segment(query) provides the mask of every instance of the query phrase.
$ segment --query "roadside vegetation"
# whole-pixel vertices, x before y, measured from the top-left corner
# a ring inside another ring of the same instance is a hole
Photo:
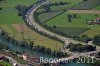
[[[71,43],[66,47],[70,49],[70,51],[75,52],[86,52],[95,51],[96,49],[96,47],[91,45],[88,45],[76,44]]]

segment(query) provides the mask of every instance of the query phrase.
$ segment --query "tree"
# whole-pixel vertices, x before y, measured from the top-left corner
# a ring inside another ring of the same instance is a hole
[[[93,43],[100,46],[100,35],[96,35],[93,39]]]
[[[87,0],[83,0],[83,2],[85,1],[89,1]]]
[[[73,15],[69,14],[67,16],[69,22],[72,22],[72,16]]]
[[[53,28],[57,28],[56,25],[53,25]]]
[[[6,45],[2,44],[0,44],[0,50],[5,49],[6,49],[6,50],[10,48]]]
[[[96,49],[96,47],[91,45],[87,45],[77,44],[70,43],[67,48],[71,49],[69,50],[71,51],[75,51],[76,53],[76,51],[80,52],[89,51],[95,51]]]
[[[0,8],[1,11],[3,9],[1,8]]]
[[[72,17],[77,18],[77,15],[75,14],[72,15],[74,16]]]
[[[51,54],[51,49],[49,48],[46,49],[47,53],[47,54]]]
[[[0,2],[2,1],[6,1],[4,0],[0,0]]]
[[[29,46],[30,44],[31,50],[33,48],[34,42],[35,41],[30,41]]]
[[[15,7],[18,11],[18,15],[20,16],[24,16],[26,12],[27,8],[27,6],[23,5],[18,5]]]

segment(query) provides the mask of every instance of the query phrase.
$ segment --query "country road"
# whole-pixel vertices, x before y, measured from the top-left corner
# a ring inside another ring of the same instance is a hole
[[[54,33],[44,28],[37,23],[33,17],[34,13],[40,6],[45,4],[49,2],[50,1],[52,0],[46,0],[46,1],[40,4],[37,4],[37,6],[35,8],[33,7],[28,11],[26,15],[27,17],[26,16],[27,20],[27,23],[29,23],[29,25],[35,26],[36,29],[51,36],[57,37],[59,39],[63,41],[64,41],[65,45],[68,45],[69,42],[76,44],[79,43],[86,45],[86,43],[75,40],[71,38],[65,37]],[[100,47],[98,47],[99,48],[100,50]]]

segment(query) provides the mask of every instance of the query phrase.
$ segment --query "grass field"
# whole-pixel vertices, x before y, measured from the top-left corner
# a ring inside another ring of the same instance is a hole
[[[46,22],[51,19],[63,13],[65,11],[60,11],[56,12],[50,12],[44,13],[39,15],[38,18],[40,21],[41,22],[43,23]]]
[[[88,10],[93,8],[100,4],[100,0],[89,0],[85,1],[79,4],[72,8],[72,9],[83,10]]]
[[[81,0],[53,0],[49,3],[55,3],[55,2],[59,3],[61,1],[69,3],[70,4],[62,5],[52,6],[50,7],[51,11],[61,11],[66,10],[76,5],[81,2],[83,1]],[[43,9],[39,9],[38,11],[45,11]]]
[[[61,31],[62,30],[63,32],[67,32],[67,34],[69,34],[70,35],[71,34],[71,35],[74,35],[82,32],[85,31],[83,34],[89,35],[90,37],[93,37],[94,35],[96,35],[96,34],[100,34],[100,31],[97,31],[100,30],[100,25],[88,25],[86,24],[86,20],[90,20],[90,19],[96,19],[96,17],[95,14],[77,14],[78,17],[78,19],[73,19],[72,22],[68,22],[67,15],[69,14],[67,12],[62,14],[62,15],[56,17],[55,18],[49,21],[46,22],[45,24],[49,25],[50,26],[52,27],[53,25],[56,25],[58,28],[57,28],[57,31],[58,29]],[[90,30],[86,31],[84,29],[87,29],[87,28],[92,28]],[[100,17],[100,15],[97,16]],[[92,34],[89,33],[92,32]],[[99,29],[97,30],[97,28]],[[95,31],[94,33],[93,31]],[[81,30],[81,29],[83,29]],[[64,31],[64,30],[66,30]],[[59,29],[60,28],[60,29]],[[89,31],[89,32],[88,32]]]
[[[78,35],[88,30],[89,30],[89,28],[85,28],[73,27],[58,27],[54,29],[62,32],[63,32],[69,36],[73,36]]]
[[[53,0],[53,4],[55,2],[60,2],[61,1],[71,3],[69,4],[56,6],[52,6],[51,9],[53,11],[57,11],[66,10],[76,5],[81,2],[83,1],[81,0]]]
[[[95,7],[94,6],[93,10],[100,10],[100,5],[99,5]]]
[[[92,25],[87,25],[86,22],[86,20],[95,19],[96,19],[96,15],[95,17],[96,14],[87,14],[85,13],[81,14],[77,14],[79,18],[77,19],[72,19],[74,20],[70,23],[69,23],[67,18],[68,12],[64,13],[59,16],[56,14],[59,14],[61,11],[66,10],[69,8],[74,7],[71,9],[91,9],[93,8],[94,10],[98,10],[100,9],[99,6],[96,6],[100,4],[100,1],[99,0],[93,1],[95,0],[89,0],[85,2],[81,2],[84,0],[53,0],[52,3],[63,1],[66,2],[70,2],[70,4],[65,5],[53,6],[49,7],[51,8],[51,11],[57,11],[55,12],[50,12],[44,13],[39,15],[38,17],[40,21],[41,22],[50,26],[53,27],[53,25],[56,25],[57,26],[56,30],[61,31],[62,31],[68,35],[72,36],[76,35],[80,35],[85,34],[89,36],[89,37],[93,37],[95,35],[100,34],[100,31],[98,33],[98,29],[99,31],[100,29],[100,26],[98,25],[93,25],[91,26]],[[99,17],[100,17],[99,13],[98,16]],[[89,29],[90,27],[90,31]],[[78,4],[79,3],[81,4]]]
[[[4,61],[0,61],[0,65],[6,66],[10,66],[12,65]]]
[[[27,5],[28,6],[34,3],[35,2],[37,1],[35,0],[7,0],[3,2],[0,2],[0,7],[4,8],[2,9],[4,10],[0,10],[0,27],[4,28],[3,29],[9,33],[11,33],[8,35],[13,36],[15,35],[12,33],[16,33],[15,36],[18,40],[22,40],[20,39],[23,38],[23,35],[16,29],[11,25],[14,24],[24,24],[24,22],[22,18],[18,16],[17,15],[17,9],[16,11],[15,6],[20,4],[23,5]],[[40,35],[35,32],[31,30],[28,31],[30,32],[24,32],[25,39],[29,39],[30,37],[30,39],[35,41],[35,45],[36,44],[48,47],[52,49],[53,50],[59,50],[59,48],[60,48],[64,45],[61,43],[53,40]],[[23,26],[26,27],[26,31],[28,28],[27,26]]]

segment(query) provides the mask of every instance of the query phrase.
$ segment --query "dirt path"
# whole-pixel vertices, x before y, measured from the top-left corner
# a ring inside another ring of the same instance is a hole
[[[70,10],[67,12],[72,13],[89,13],[96,14],[100,14],[100,10]]]

